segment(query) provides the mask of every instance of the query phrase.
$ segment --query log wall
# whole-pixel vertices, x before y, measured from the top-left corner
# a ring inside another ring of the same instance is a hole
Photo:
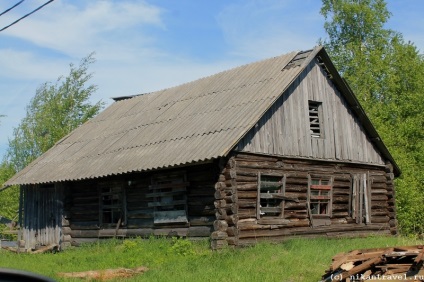
[[[294,235],[311,236],[323,235],[327,236],[358,235],[374,233],[392,234],[396,232],[396,224],[394,200],[393,174],[391,167],[348,164],[302,160],[243,153],[236,153],[226,164],[221,173],[221,181],[217,183],[215,196],[218,214],[221,220],[216,223],[215,229],[217,240],[211,247],[219,247],[231,244],[241,246],[251,244],[263,239],[278,241]],[[257,218],[257,193],[258,173],[285,177],[285,196],[299,201],[283,201],[284,211],[282,218]],[[308,175],[320,175],[331,176],[333,180],[332,189],[331,214],[329,225],[312,227],[311,216],[308,211],[307,199],[308,181]],[[352,210],[352,180],[355,175],[365,175],[369,178],[368,182],[371,186],[371,199],[367,199],[371,206],[370,222],[366,223],[364,214],[362,219],[358,220],[353,218],[354,210]]]
[[[216,164],[204,164],[177,170],[165,170],[152,173],[141,173],[96,180],[74,182],[66,184],[67,192],[65,199],[64,223],[63,230],[66,245],[79,245],[80,243],[91,242],[101,238],[116,237],[147,237],[152,235],[157,236],[175,236],[195,238],[200,237],[209,237],[212,231],[215,218],[214,193],[217,180],[218,169]],[[152,176],[172,174],[185,173],[188,184],[187,191],[187,223],[154,225],[153,207],[149,207],[150,198],[146,197],[150,190]],[[119,227],[113,226],[103,226],[100,222],[100,197],[98,186],[116,185],[124,187],[126,200],[124,204],[126,217]]]

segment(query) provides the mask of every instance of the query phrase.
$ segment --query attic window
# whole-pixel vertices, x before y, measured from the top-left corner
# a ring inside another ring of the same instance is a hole
[[[320,102],[312,101],[308,101],[309,111],[309,119],[310,131],[311,137],[320,138],[318,137],[323,137],[322,126],[322,103]]]

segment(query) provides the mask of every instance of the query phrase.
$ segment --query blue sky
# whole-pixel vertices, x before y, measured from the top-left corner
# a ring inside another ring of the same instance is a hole
[[[92,98],[93,103],[102,100],[111,104],[110,97],[131,95],[153,91],[180,84],[239,65],[297,50],[311,49],[322,38],[326,37],[323,27],[324,19],[319,13],[322,1],[316,0],[153,0],[113,0],[56,0],[44,8],[6,30],[0,33],[0,114],[7,115],[1,119],[0,132],[0,157],[5,154],[8,140],[24,115],[26,106],[34,95],[38,86],[45,82],[55,82],[58,77],[68,73],[70,63],[77,65],[82,58],[94,51],[97,62],[89,69],[95,74],[91,82],[98,85],[98,90]],[[393,15],[386,26],[402,33],[405,39],[413,42],[420,50],[424,50],[424,0],[388,0],[388,7]],[[0,17],[0,29],[47,1],[43,0],[25,1],[16,8]],[[1,0],[0,13],[15,4],[18,0]]]

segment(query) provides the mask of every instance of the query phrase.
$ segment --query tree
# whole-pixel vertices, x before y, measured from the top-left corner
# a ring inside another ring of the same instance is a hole
[[[424,233],[424,208],[422,204],[424,192],[424,119],[422,111],[424,107],[424,58],[412,43],[405,43],[401,33],[383,28],[390,16],[385,0],[323,0],[321,12],[326,21],[324,26],[329,38],[321,43],[325,46],[340,72],[348,82],[400,166],[403,172],[401,177],[396,181],[397,191],[397,202],[399,225],[404,233]]]
[[[17,214],[19,198],[19,187],[12,187],[0,192],[0,215],[8,218],[13,219]],[[0,189],[4,183],[16,173],[11,164],[4,160],[0,165]]]
[[[36,91],[35,95],[30,102],[26,109],[26,115],[22,120],[18,127],[14,129],[13,138],[9,140],[9,147],[7,153],[7,159],[13,166],[16,171],[21,170],[32,161],[50,148],[59,140],[74,129],[88,120],[97,114],[103,106],[103,102],[98,102],[93,105],[89,102],[89,98],[96,90],[98,86],[91,84],[87,85],[92,76],[88,71],[88,67],[95,62],[92,53],[81,61],[79,67],[75,67],[72,63],[70,66],[70,71],[67,77],[59,77],[55,84],[48,82],[41,85]]]
[[[26,109],[26,115],[22,120],[18,127],[14,129],[13,138],[9,140],[9,146],[7,152],[6,157],[0,165],[0,189],[4,182],[10,178],[18,171],[22,169],[32,161],[50,148],[59,140],[71,131],[97,114],[103,106],[103,102],[98,102],[93,105],[88,100],[98,87],[92,84],[87,85],[92,76],[88,71],[88,67],[96,61],[91,53],[90,55],[82,59],[78,68],[71,64],[69,73],[67,77],[59,77],[55,84],[48,82],[41,85],[36,91],[35,95],[30,102]],[[0,192],[0,215],[12,218],[16,215],[18,209],[19,187],[11,187],[8,189]]]

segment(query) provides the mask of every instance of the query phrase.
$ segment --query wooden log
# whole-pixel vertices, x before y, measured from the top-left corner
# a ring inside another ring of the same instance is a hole
[[[331,224],[333,225],[342,224],[348,224],[348,222],[346,218],[332,218],[331,220]]]
[[[216,231],[212,232],[210,236],[212,240],[224,240],[229,237],[228,236],[227,232],[219,231]]]
[[[231,157],[228,161],[226,165],[226,167],[230,168],[231,169],[236,167],[237,162],[235,157]]]
[[[379,208],[386,207],[388,206],[388,202],[384,201],[371,201],[371,208]]]
[[[238,194],[238,198],[241,199],[256,199],[258,194],[256,189],[256,191],[239,191]]]
[[[255,182],[257,181],[257,177],[243,176],[237,176],[237,182]]]
[[[288,201],[286,202],[285,203],[284,208],[287,210],[302,210],[306,209],[306,202],[301,202],[299,203]]]
[[[374,201],[387,201],[388,199],[387,195],[379,194],[372,194],[371,200]]]
[[[333,202],[334,204],[341,203],[348,203],[349,201],[349,196],[347,195],[336,195],[338,196],[333,196]]]
[[[372,189],[380,189],[387,190],[387,184],[385,183],[372,183]]]
[[[257,214],[256,213],[256,208],[239,208],[238,213],[238,215],[240,219],[249,218],[256,218]]]
[[[226,240],[229,246],[230,245],[237,246],[238,244],[238,238],[236,237],[228,237]]]
[[[237,168],[236,173],[239,176],[243,176],[256,177],[259,170],[253,169],[245,169]]]
[[[286,180],[286,185],[294,185],[292,184],[299,185],[307,185],[308,183],[308,179],[306,175],[303,179],[303,177],[301,178],[297,178],[287,177]]]
[[[214,250],[223,249],[227,247],[228,245],[228,244],[227,240],[211,240],[211,248]]]
[[[371,216],[389,216],[389,214],[388,210],[384,209],[380,209],[376,210],[372,210],[371,212]]]
[[[336,211],[348,211],[349,208],[348,205],[344,204],[333,204],[332,206],[333,212]]]
[[[63,228],[62,226],[62,234],[66,235],[70,235],[70,233],[72,229],[68,226],[64,226]]]
[[[374,184],[371,190],[371,193],[374,194],[382,194],[387,195],[387,189],[374,189]]]
[[[217,220],[225,220],[228,224],[230,226],[234,225],[238,222],[238,218],[239,219],[237,214],[227,215],[226,211],[224,210],[220,210],[220,211],[216,213],[216,216]]]
[[[216,209],[221,209],[221,208],[226,206],[227,204],[225,200],[223,199],[219,200],[215,200],[214,202],[214,205]]]
[[[334,212],[333,210],[332,216],[335,218],[344,218],[349,216],[349,213],[346,211],[342,211]]]
[[[214,194],[214,198],[217,200],[221,200],[225,198],[229,193],[223,189],[218,189],[220,190],[216,190]]]
[[[239,207],[242,208],[247,208],[251,207],[252,208],[256,208],[256,200],[244,199],[239,199],[238,204]]]
[[[284,213],[284,218],[287,219],[296,219],[294,218],[300,219],[304,219],[308,218],[307,212],[306,209],[304,210],[285,210]]]
[[[34,251],[29,252],[32,254],[39,254],[49,252],[57,252],[59,247],[57,244],[50,244],[46,246],[42,246]]]
[[[226,196],[225,195],[224,200],[228,203],[237,203],[237,196],[234,194]]]
[[[348,195],[352,192],[350,192],[350,189],[344,189],[338,188],[334,188],[334,185],[333,188],[332,193],[333,195],[350,196]]]
[[[216,190],[220,190],[228,186],[224,183],[226,182],[222,182],[220,181],[215,183],[215,188]]]
[[[226,169],[224,173],[225,178],[228,179],[234,179],[238,178],[237,175],[236,170],[234,169]],[[256,177],[254,174],[253,177]],[[244,176],[240,176],[238,177],[242,177]]]
[[[233,236],[238,236],[239,232],[239,229],[237,227],[233,226],[229,227],[228,226],[226,233],[227,231],[228,236],[235,237]]]
[[[275,161],[252,161],[254,160],[245,161],[237,160],[237,168],[240,169],[244,168],[257,169],[264,170],[277,169],[281,169],[281,166]]]
[[[191,226],[188,228],[187,237],[209,237],[213,230],[212,231],[212,226]]]
[[[257,183],[256,181],[252,183],[242,184],[238,184],[237,186],[237,190],[240,191],[257,191]]]
[[[250,221],[239,221],[238,224],[238,228],[240,233],[247,230],[257,230],[266,229],[270,229],[270,225],[268,224],[258,224],[256,220],[252,220]]]
[[[144,267],[139,267],[131,269],[121,268],[113,269],[97,270],[93,270],[81,272],[58,273],[58,276],[66,278],[78,278],[88,280],[96,280],[101,281],[105,280],[122,278],[122,279],[131,277],[148,271],[148,268]]]
[[[225,200],[215,201],[215,207],[220,210],[224,210],[229,214],[233,213],[233,214],[237,213],[238,209],[238,204],[234,203],[226,203]],[[220,205],[222,206],[217,206]]]
[[[221,231],[226,232],[228,228],[228,223],[224,220],[215,220],[213,224],[214,230],[217,231]]]
[[[287,219],[281,218],[272,218],[264,217],[257,220],[258,224],[274,225],[277,226],[283,226],[287,225],[292,222],[293,221],[291,221]]]
[[[376,223],[389,223],[390,219],[390,217],[388,216],[372,216],[371,218],[371,222]]]

